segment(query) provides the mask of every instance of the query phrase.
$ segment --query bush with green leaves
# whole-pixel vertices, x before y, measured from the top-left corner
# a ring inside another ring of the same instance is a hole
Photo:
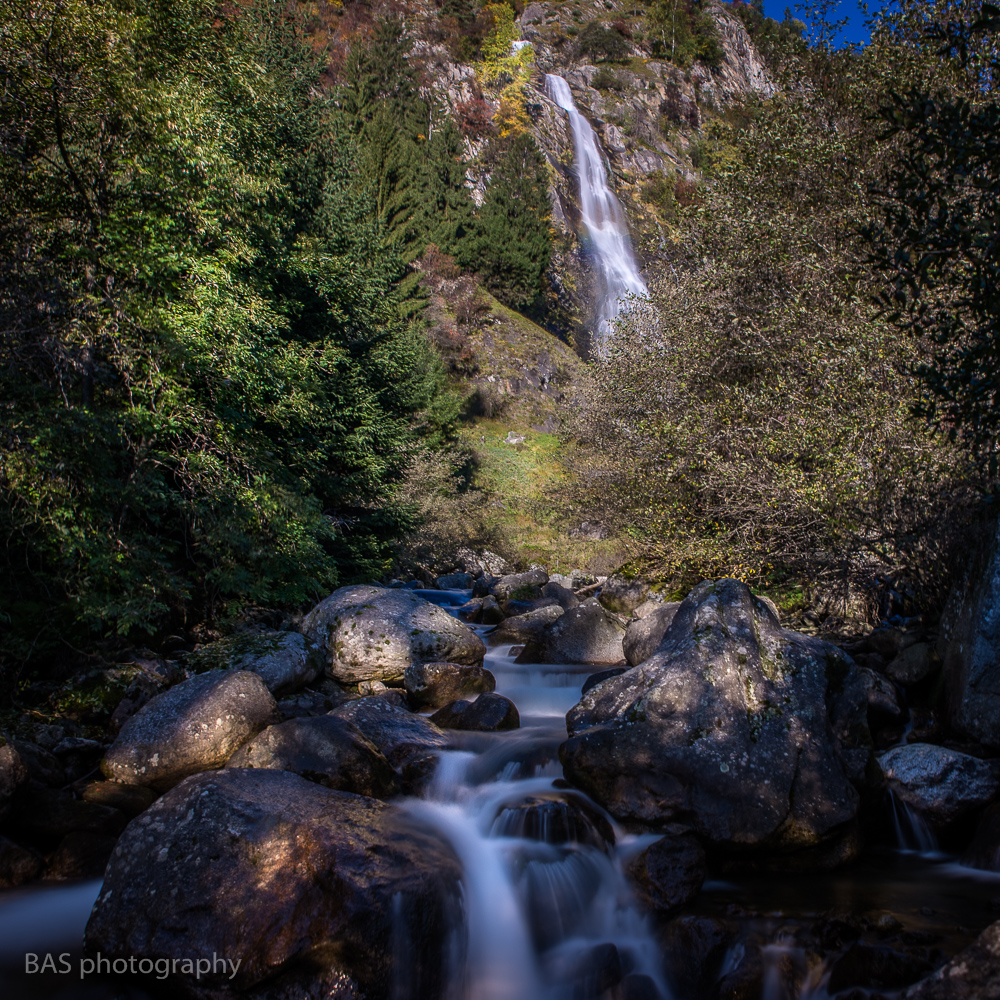
[[[580,56],[595,61],[619,62],[629,59],[630,51],[626,38],[616,28],[599,21],[589,21],[581,31],[577,40],[577,49]]]

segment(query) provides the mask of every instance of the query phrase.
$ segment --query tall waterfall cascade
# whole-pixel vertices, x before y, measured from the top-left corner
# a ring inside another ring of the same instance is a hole
[[[572,127],[580,192],[580,206],[589,249],[593,257],[599,284],[594,344],[601,354],[614,330],[615,322],[633,297],[648,298],[648,289],[639,271],[623,210],[615,194],[609,185],[601,149],[592,127],[576,107],[569,85],[561,76],[546,75],[546,92],[557,105],[566,111]]]

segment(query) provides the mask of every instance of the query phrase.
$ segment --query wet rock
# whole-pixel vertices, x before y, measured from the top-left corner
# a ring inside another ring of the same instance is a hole
[[[805,850],[814,851],[811,864],[833,864],[849,857],[857,845],[855,823],[860,798],[853,782],[864,783],[871,755],[866,686],[853,662],[833,644],[781,628],[771,609],[737,580],[700,583],[683,602],[657,653],[644,663],[592,689],[566,716],[570,738],[559,750],[567,778],[620,820],[660,828],[675,821],[689,827],[709,844],[746,855],[796,852],[803,864],[809,863]]]
[[[117,837],[90,831],[73,831],[66,835],[49,858],[45,878],[56,880],[67,880],[99,877],[103,875],[108,861],[117,843]]]
[[[633,666],[645,661],[654,654],[675,617],[681,602],[669,602],[658,606],[645,616],[629,623],[623,639],[623,653],[629,664]]]
[[[16,840],[46,852],[53,849],[69,832],[83,831],[115,837],[124,829],[128,818],[115,808],[75,798],[70,792],[35,786],[27,788],[19,796],[17,812],[9,818],[7,829]]]
[[[961,863],[965,866],[988,871],[1000,871],[1000,804],[993,804],[985,811],[978,825],[973,839],[962,856]]]
[[[349,721],[363,733],[388,760],[393,767],[401,770],[409,761],[448,747],[447,737],[437,725],[426,719],[379,697],[367,697],[350,702],[329,714],[335,717]]]
[[[62,767],[68,782],[74,782],[98,770],[100,760],[104,752],[104,746],[96,741],[77,737],[67,737],[55,746],[52,751]]]
[[[900,653],[905,637],[905,633],[898,629],[875,629],[865,640],[865,645],[872,652],[878,655],[886,662],[893,660]]]
[[[16,750],[22,761],[28,770],[30,778],[50,787],[60,788],[68,783],[65,771],[57,758],[48,750],[35,743],[18,740],[14,740],[10,743]]]
[[[375,800],[328,789],[285,771],[233,769],[193,776],[171,790],[129,826],[116,847],[86,930],[86,950],[106,957],[209,958],[215,953],[240,962],[235,977],[212,972],[197,984],[201,995],[236,998],[277,972],[301,974],[310,985],[332,971],[351,976],[370,999],[390,996],[394,953],[408,955],[406,973],[413,997],[443,994],[450,947],[460,929],[461,868],[450,849],[437,838],[413,826],[399,810]],[[178,977],[171,987],[182,991],[187,984]]]
[[[244,671],[214,671],[192,677],[155,697],[126,722],[101,764],[105,777],[124,784],[146,785],[161,792],[191,774],[222,767],[236,749],[277,718],[277,705],[259,675]]]
[[[939,829],[949,826],[992,800],[1000,786],[996,772],[989,763],[951,749],[930,744],[914,743],[892,749],[879,756],[878,761],[891,791],[903,802]]]
[[[869,668],[861,668],[868,687],[867,695],[869,715],[870,720],[900,719],[904,713],[904,704],[900,694],[894,683],[886,677]]]
[[[492,586],[492,592],[497,601],[501,603],[512,598],[524,597],[530,595],[530,599],[542,597],[541,589],[548,581],[548,574],[542,569],[533,569],[526,572],[504,575]]]
[[[492,595],[487,595],[483,600],[482,607],[479,618],[479,624],[488,625],[503,623],[505,615],[496,600]]]
[[[517,663],[539,663],[543,664],[580,663],[617,665],[623,660],[622,641],[625,631],[620,621],[594,600],[566,612],[546,628],[537,639],[525,644],[525,648],[517,658]]]
[[[594,1000],[620,984],[623,978],[622,962],[617,947],[612,943],[604,943],[571,954],[559,953],[547,963],[547,972],[550,979],[560,984],[574,1000]]]
[[[412,662],[451,662],[481,666],[486,648],[475,632],[443,609],[408,591],[358,585],[339,589],[314,608],[302,622],[302,631],[310,642],[321,651],[331,676],[339,682],[353,684],[365,681],[398,681]]]
[[[502,602],[501,606],[504,613],[508,618],[527,614],[534,611],[554,606],[561,611],[558,601],[553,598],[540,597],[536,599],[528,599],[520,600],[510,599]]]
[[[329,788],[376,798],[388,798],[400,792],[399,778],[386,758],[354,724],[336,716],[325,715],[319,717],[295,719],[269,727],[240,749],[230,759],[226,767],[277,769],[291,772]]]
[[[885,673],[892,680],[903,685],[913,685],[926,679],[940,665],[937,657],[928,643],[919,642],[902,650],[899,655],[886,666]]]
[[[869,988],[896,989],[910,985],[928,973],[931,967],[926,960],[898,951],[886,946],[855,942],[832,964],[827,992],[836,993],[853,986],[860,986]]]
[[[627,872],[642,903],[648,908],[660,914],[666,914],[693,901],[700,892],[707,873],[705,852],[695,837],[689,834],[667,835],[637,855],[628,865]]]
[[[666,971],[673,994],[678,997],[700,997],[710,995],[719,978],[723,962],[734,938],[733,929],[721,920],[706,916],[684,915],[671,920],[665,929],[661,939],[665,960]]]
[[[454,700],[495,691],[496,682],[494,675],[482,666],[469,666],[451,663],[428,663],[424,664],[413,664],[405,669],[404,684],[411,705],[416,709],[441,707]]]
[[[11,802],[18,790],[25,785],[29,778],[29,771],[14,746],[8,742],[0,746],[0,820],[3,820],[9,811]]]
[[[900,996],[900,1000],[992,1000],[1000,996],[1000,920],[986,928],[975,941],[944,966],[932,975],[908,989]]]
[[[625,667],[612,667],[589,675],[584,682],[582,689],[581,694],[586,694],[595,687],[605,681],[623,674],[629,668]]]
[[[616,844],[614,830],[606,817],[587,800],[573,792],[554,792],[532,795],[502,804],[494,819],[490,831],[491,837],[510,837],[533,840],[558,846],[571,845],[586,845],[606,852]]]
[[[473,576],[465,572],[457,572],[438,577],[435,581],[437,588],[443,590],[468,590],[472,588],[474,580]]]
[[[151,789],[143,786],[127,785],[109,781],[95,781],[85,785],[80,796],[83,801],[116,809],[131,819],[144,811],[156,800],[156,793]]]
[[[457,614],[460,619],[468,623],[479,623],[482,612],[483,602],[484,598],[472,598],[457,609]]]
[[[617,574],[612,574],[602,585],[599,597],[600,603],[609,610],[619,614],[628,615],[637,607],[644,602],[649,592],[649,586],[647,582],[638,578],[630,578]]]
[[[277,706],[279,714],[282,720],[303,717],[312,717],[324,715],[349,699],[345,696],[332,697],[319,691],[306,690],[278,701]]]
[[[488,693],[479,696],[475,701],[457,700],[450,703],[431,716],[431,721],[441,728],[490,732],[518,729],[520,725],[518,710],[512,701],[497,693]]]
[[[39,854],[17,844],[5,837],[0,836],[0,889],[14,888],[38,878],[44,867],[44,860]]]
[[[637,973],[629,973],[613,991],[613,1000],[662,1000],[662,996],[653,979],[648,975]]]
[[[549,582],[542,587],[542,594],[543,598],[548,598],[555,599],[563,610],[569,610],[580,605],[580,600],[570,588],[550,578]]]
[[[474,581],[473,588],[473,597],[481,597],[492,596],[492,590],[502,577],[494,574],[486,573]]]
[[[488,639],[491,646],[522,644],[538,640],[546,628],[563,615],[563,608],[557,604],[552,604],[521,614],[506,618],[496,629],[489,633]]]

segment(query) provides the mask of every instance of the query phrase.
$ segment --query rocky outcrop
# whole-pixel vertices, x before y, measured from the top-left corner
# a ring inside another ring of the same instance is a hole
[[[952,593],[942,619],[942,633],[939,645],[942,655],[950,720],[955,728],[969,737],[992,747],[1000,748],[1000,526],[998,524],[993,542],[981,562],[971,561],[964,578]]]
[[[328,789],[285,771],[233,769],[190,777],[129,825],[116,847],[86,930],[86,951],[108,957],[199,960],[223,955],[239,968],[214,969],[197,981],[176,975],[170,980],[173,994],[221,997],[242,996],[272,975],[299,972],[306,987],[334,973],[353,978],[369,1000],[388,997],[393,991],[393,955],[406,955],[406,997],[443,995],[450,948],[460,930],[460,866],[450,850],[434,837],[412,826],[397,809],[374,800]],[[305,987],[294,995],[313,995]]]
[[[496,686],[495,676],[489,671],[480,666],[468,666],[450,663],[411,664],[405,671],[404,684],[411,706],[417,709],[442,707],[451,701],[494,691]]]
[[[589,600],[577,607],[566,611],[542,631],[537,638],[527,643],[515,662],[548,664],[575,663],[602,665],[618,664],[623,659],[622,642],[625,630],[620,620],[601,606],[596,600]]]
[[[386,758],[356,726],[346,720],[328,715],[309,718],[299,718],[269,727],[240,749],[230,759],[226,767],[274,769],[291,772],[329,788],[376,798],[388,798],[401,792],[398,777]]]
[[[623,640],[623,652],[628,663],[633,666],[643,662],[653,655],[674,618],[681,602],[667,602],[639,619],[629,622]]]
[[[866,686],[853,662],[833,644],[783,629],[769,606],[735,579],[700,583],[682,603],[656,654],[644,663],[593,688],[566,716],[570,739],[559,750],[568,780],[590,794],[617,819],[657,829],[674,822],[686,824],[716,849],[733,852],[798,852],[804,866],[814,857],[828,864],[847,859],[857,847],[854,826],[860,798],[855,785],[864,783],[871,755]]]
[[[213,671],[187,679],[152,699],[127,721],[100,764],[105,777],[124,784],[144,785],[160,791],[168,789],[189,775],[223,766],[235,751],[277,718],[277,704],[258,674],[242,671]]]
[[[945,828],[983,807],[995,797],[1000,786],[996,769],[987,762],[945,747],[928,744],[915,743],[891,749],[877,758],[889,788],[899,799],[938,829]]]
[[[310,642],[318,648],[332,677],[342,683],[356,684],[363,681],[399,681],[410,663],[441,662],[482,665],[486,647],[473,630],[442,609],[407,590],[358,585],[337,590],[314,608],[302,623],[302,631]]]

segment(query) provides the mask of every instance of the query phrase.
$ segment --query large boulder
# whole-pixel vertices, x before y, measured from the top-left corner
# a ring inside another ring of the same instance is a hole
[[[230,758],[227,767],[276,769],[296,773],[309,780],[337,790],[378,798],[386,798],[399,793],[400,787],[397,775],[385,757],[353,723],[334,716],[297,718],[269,727],[240,749]]]
[[[422,716],[414,714],[382,697],[372,696],[352,701],[334,710],[330,715],[349,721],[359,729],[396,768],[402,768],[416,757],[424,758],[448,747],[449,742],[442,730]]]
[[[939,662],[936,655],[928,643],[919,642],[911,645],[902,650],[885,668],[886,675],[897,683],[904,685],[914,685],[924,680],[938,668]]]
[[[448,663],[411,664],[404,673],[404,684],[411,706],[418,709],[437,708],[457,699],[494,691],[496,686],[495,676],[483,667]]]
[[[973,556],[963,579],[953,592],[942,617],[939,650],[942,656],[950,724],[970,738],[993,747],[1000,748],[1000,524],[998,524],[991,545]]]
[[[369,1000],[394,996],[414,998],[444,994],[450,947],[460,932],[460,867],[451,850],[426,831],[413,827],[398,809],[371,799],[329,789],[284,771],[236,768],[192,777],[173,789],[129,825],[116,847],[86,930],[86,949],[103,957],[208,960],[221,955],[230,963],[222,973],[216,967],[196,981],[176,974],[171,987],[182,995],[242,997],[268,977],[298,969],[304,978],[297,996],[314,996],[311,987],[334,971],[353,977]],[[407,957],[402,992],[394,992],[394,955]]]
[[[643,905],[662,915],[675,910],[693,901],[701,891],[707,872],[705,851],[693,835],[681,832],[663,837],[635,856],[628,864],[627,872]]]
[[[760,856],[797,851],[802,866],[846,860],[858,846],[855,833],[859,796],[855,784],[864,784],[871,759],[871,740],[866,721],[867,687],[852,661],[833,644],[782,628],[769,605],[756,597],[738,580],[703,581],[682,603],[656,654],[644,663],[593,688],[566,716],[570,739],[559,748],[567,779],[590,794],[617,819],[662,829],[671,823],[685,824],[716,849]]]
[[[933,826],[939,829],[948,827],[989,803],[996,795],[1000,785],[996,770],[990,763],[945,747],[930,744],[915,743],[893,748],[880,755],[878,760],[888,787],[898,799],[917,812]]]
[[[187,679],[153,698],[126,722],[100,764],[105,777],[124,784],[143,785],[163,792],[191,774],[222,767],[235,751],[277,718],[276,702],[258,674],[244,671],[213,671]]]
[[[303,687],[317,677],[320,667],[318,659],[310,649],[304,636],[297,632],[281,631],[268,631],[235,635],[200,648],[186,658],[187,665],[195,670],[218,669],[244,670],[258,674],[272,693],[288,693]]]
[[[491,646],[522,644],[538,640],[546,628],[563,615],[564,609],[558,604],[552,604],[509,617],[487,635]]]
[[[482,665],[486,647],[473,630],[441,608],[406,590],[386,589],[365,584],[338,589],[313,609],[302,622],[302,630],[309,641],[321,651],[327,668],[334,679],[343,683],[401,680],[410,663],[441,662]]]
[[[1000,920],[987,927],[973,943],[931,976],[912,986],[901,995],[900,1000],[994,1000],[1000,996]]]
[[[514,597],[533,598],[541,597],[541,588],[548,583],[548,574],[542,569],[533,569],[525,572],[503,575],[492,587],[492,592],[498,602],[502,603]]]
[[[609,610],[621,614],[629,614],[646,600],[649,590],[649,584],[640,578],[629,577],[619,574],[613,574],[602,585],[599,596],[600,603]]]
[[[623,653],[629,664],[634,666],[645,661],[654,654],[673,620],[681,602],[670,602],[659,605],[643,617],[629,622],[623,640]]]
[[[438,710],[431,718],[432,723],[446,729],[492,732],[518,729],[520,725],[519,713],[515,705],[510,699],[495,693],[488,693],[479,696],[475,701],[456,700]]]
[[[551,664],[573,663],[613,665],[623,661],[622,641],[626,630],[617,617],[605,609],[595,600],[590,600],[564,613],[547,627],[537,638],[527,643],[515,662]]]
[[[555,599],[563,610],[568,610],[578,606],[581,602],[572,589],[550,578],[549,582],[542,587],[542,594],[543,598]]]

